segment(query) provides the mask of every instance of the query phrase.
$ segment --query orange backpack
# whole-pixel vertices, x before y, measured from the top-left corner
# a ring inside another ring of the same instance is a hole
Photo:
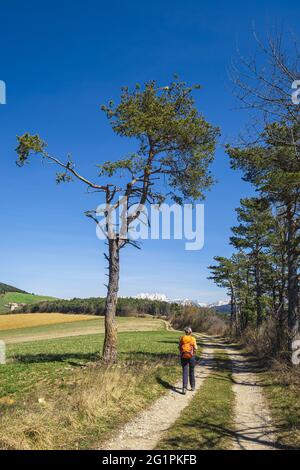
[[[180,340],[180,349],[181,357],[187,359],[189,359],[193,357],[194,353],[194,340],[192,336],[190,336],[184,335]]]

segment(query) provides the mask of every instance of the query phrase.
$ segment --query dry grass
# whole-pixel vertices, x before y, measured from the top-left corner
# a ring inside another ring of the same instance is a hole
[[[22,328],[27,328],[37,326],[56,324],[65,323],[69,323],[77,321],[82,321],[86,320],[95,319],[95,316],[89,315],[78,315],[54,313],[44,314],[34,313],[36,314],[9,314],[0,316],[0,330],[8,330]]]
[[[93,442],[95,447],[102,441],[108,438],[111,432],[124,423],[162,392],[155,377],[161,373],[161,364],[156,361],[148,361],[142,364],[123,363],[107,369],[100,366],[90,365],[75,371],[72,375],[62,381],[50,392],[45,388],[39,387],[32,396],[28,397],[22,406],[11,403],[2,404],[2,415],[0,419],[0,449],[10,450],[85,448],[90,447]]]
[[[269,371],[264,374],[265,380],[265,384],[264,391],[269,401],[269,405],[271,410],[274,423],[276,427],[278,440],[280,444],[290,449],[300,449],[300,371],[299,367],[292,366],[286,362],[274,360]]]
[[[272,318],[265,321],[259,328],[257,328],[250,326],[244,330],[241,340],[244,346],[252,353],[257,357],[261,359],[269,359],[280,355],[278,341],[276,324]]]

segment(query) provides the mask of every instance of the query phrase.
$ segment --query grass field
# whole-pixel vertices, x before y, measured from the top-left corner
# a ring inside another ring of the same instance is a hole
[[[8,292],[0,295],[0,314],[9,312],[9,309],[4,306],[10,303],[20,303],[31,304],[37,302],[49,300],[53,300],[53,297],[42,296],[22,293],[14,292]]]
[[[125,422],[169,389],[169,384],[175,382],[180,374],[180,367],[178,363],[178,333],[162,329],[158,331],[123,332],[119,333],[119,362],[114,366],[106,369],[94,361],[99,357],[103,341],[103,334],[75,337],[7,345],[8,363],[4,366],[0,366],[0,449],[36,449],[89,448],[96,446]],[[119,319],[125,323],[132,323],[132,319]],[[138,319],[148,323],[148,319]]]
[[[104,318],[86,315],[54,314],[16,314],[0,316],[0,339],[4,340],[8,343],[12,343],[64,337],[65,336],[77,336],[87,334],[104,333]],[[149,331],[165,329],[165,325],[163,321],[150,317],[146,318],[126,317],[117,317],[118,331]]]
[[[74,321],[79,322],[84,320],[93,319],[94,321],[95,317],[94,316],[82,315],[71,315],[55,313],[51,314],[41,314],[37,313],[35,314],[8,314],[0,317],[0,331],[6,330],[19,329],[38,326],[56,324],[74,322]]]

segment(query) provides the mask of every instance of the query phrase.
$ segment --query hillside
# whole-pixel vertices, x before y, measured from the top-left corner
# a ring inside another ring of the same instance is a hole
[[[2,283],[0,283],[0,295],[3,294],[10,292],[16,292],[26,294],[28,293],[22,290],[6,284]]]
[[[49,300],[56,300],[52,297],[46,296],[33,295],[35,294],[29,294],[24,291],[15,288],[1,283],[0,286],[0,314],[9,312],[9,309],[5,306],[11,303],[21,303],[26,305]]]

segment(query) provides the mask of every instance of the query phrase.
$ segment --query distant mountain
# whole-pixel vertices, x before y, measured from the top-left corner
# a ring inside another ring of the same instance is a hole
[[[230,300],[220,300],[213,303],[209,303],[201,302],[195,299],[176,299],[170,300],[165,294],[161,293],[140,293],[134,298],[141,299],[155,300],[162,301],[172,303],[176,303],[185,306],[191,305],[199,307],[208,308],[212,308],[221,313],[226,313],[230,312]]]
[[[192,300],[187,298],[185,299],[169,299],[166,294],[162,293],[141,293],[135,296],[136,299],[150,300],[154,300],[171,303],[176,303],[182,305],[199,305],[198,301],[196,300]]]
[[[225,314],[229,314],[231,311],[231,307],[230,303],[225,304],[217,306],[212,307],[219,313]]]
[[[217,307],[227,306],[230,302],[228,299],[226,300],[222,300],[212,303],[211,303],[208,305],[210,308]]]
[[[167,302],[171,302],[165,294],[157,293],[141,293],[134,297],[137,299],[142,299],[155,300]]]
[[[20,293],[27,294],[27,292],[23,290],[17,288],[3,283],[0,283],[0,294],[4,294],[10,292],[16,292]]]
[[[186,298],[184,299],[175,299],[170,302],[172,302],[185,306],[206,306],[206,304],[202,304],[197,301],[198,300],[194,300]]]
[[[222,300],[212,303],[207,303],[198,301],[200,300],[184,299],[177,299],[170,302],[175,302],[182,305],[191,305],[204,308],[210,308],[214,309],[219,312],[225,312],[230,311],[230,301],[228,300]]]

